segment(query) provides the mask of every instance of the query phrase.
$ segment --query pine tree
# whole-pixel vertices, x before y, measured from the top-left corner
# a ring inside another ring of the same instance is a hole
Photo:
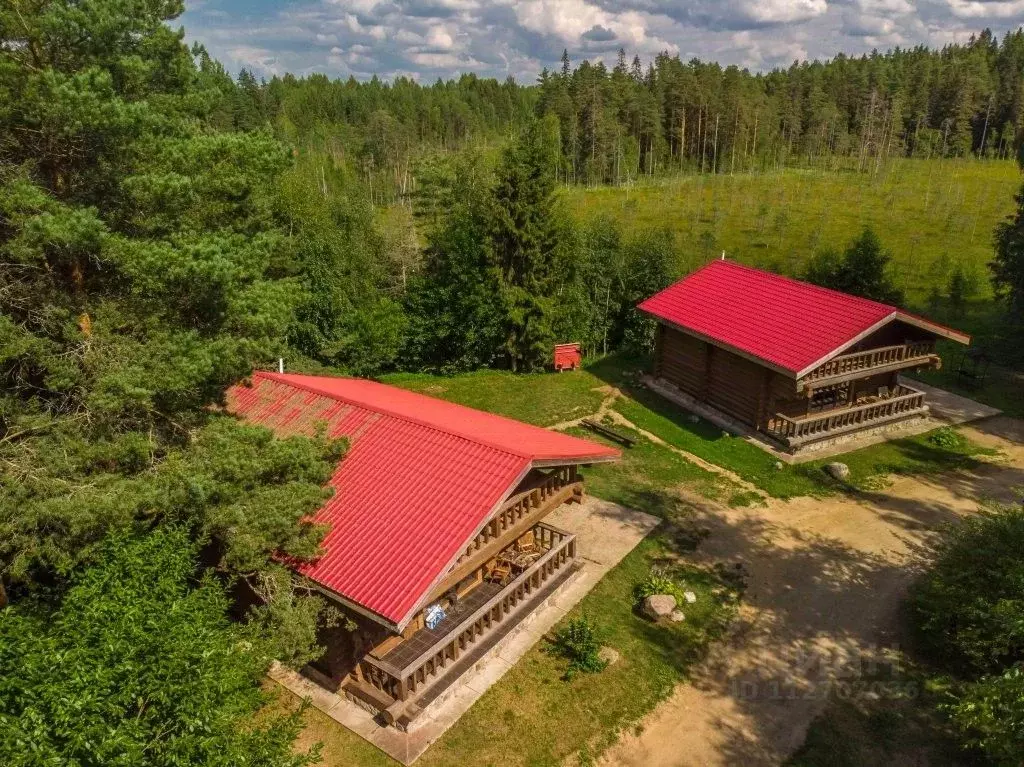
[[[277,571],[272,554],[285,550],[304,557],[315,553],[322,531],[302,521],[324,501],[322,485],[339,456],[336,446],[306,438],[278,444],[265,429],[252,429],[218,412],[225,388],[283,353],[302,289],[277,213],[278,181],[291,161],[287,149],[268,133],[218,130],[232,113],[232,80],[199,49],[193,54],[169,24],[182,9],[179,2],[98,1],[0,4],[0,31],[16,30],[17,43],[0,50],[0,241],[0,572],[19,597],[44,582],[57,590],[71,572],[94,559],[99,541],[109,534],[180,522],[219,551],[222,570],[242,577]]]

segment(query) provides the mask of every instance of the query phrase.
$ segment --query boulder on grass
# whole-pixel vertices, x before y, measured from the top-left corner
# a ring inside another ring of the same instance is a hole
[[[677,601],[674,596],[666,594],[655,594],[646,597],[643,603],[642,611],[645,616],[654,621],[658,621],[670,616],[677,606]]]
[[[841,481],[845,481],[849,476],[850,472],[849,468],[846,464],[839,462],[832,462],[825,465],[824,468],[825,472],[835,479]]]
[[[689,604],[694,604],[697,600],[696,594],[692,591],[686,591],[683,595],[685,601]]]
[[[676,609],[669,615],[668,620],[673,623],[679,623],[685,621],[685,614],[680,610]]]

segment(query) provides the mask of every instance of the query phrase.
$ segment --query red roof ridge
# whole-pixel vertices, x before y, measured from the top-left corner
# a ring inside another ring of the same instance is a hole
[[[732,260],[718,259],[710,262],[696,271],[700,271],[716,263],[725,263],[738,268],[764,275],[777,280],[798,284],[804,288],[866,303],[889,309],[892,313],[885,319],[886,323],[897,317],[903,317],[915,322],[920,322],[940,328],[950,333],[970,340],[970,335],[952,327],[894,305],[818,285],[814,283],[745,264]]]
[[[886,308],[895,313],[903,313],[902,309],[893,305],[819,285],[811,282],[739,262],[731,259],[723,259],[719,258],[709,262],[699,269],[695,273],[717,264],[726,265],[762,275],[777,280],[795,284],[803,288],[826,294]]]
[[[411,398],[421,398],[432,404],[441,403],[453,409],[478,415],[483,414],[492,419],[503,421],[517,428],[525,427],[551,433],[549,429],[439,398],[377,381],[349,376],[318,376],[307,374],[283,374],[272,371],[253,371],[253,375],[284,384],[397,419],[424,427],[436,432],[450,435],[513,456],[532,462],[541,461],[531,451],[510,449],[508,445],[452,426],[443,426],[429,419],[419,418],[375,402],[371,403],[295,380],[296,376],[346,381],[355,381],[401,392]],[[606,457],[595,453],[595,460]],[[581,460],[579,457],[565,460]]]

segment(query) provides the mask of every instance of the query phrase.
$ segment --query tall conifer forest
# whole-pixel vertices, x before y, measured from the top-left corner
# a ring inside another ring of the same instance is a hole
[[[229,72],[178,27],[183,0],[6,0],[0,4],[0,765],[303,765],[317,756],[292,751],[298,718],[267,712],[259,684],[273,658],[298,666],[318,654],[316,628],[339,618],[322,599],[296,585],[279,559],[315,557],[323,530],[307,520],[327,496],[324,486],[347,445],[323,437],[276,439],[266,429],[245,425],[223,412],[225,388],[284,358],[291,370],[372,376],[398,370],[445,374],[491,366],[524,372],[544,369],[555,340],[579,340],[589,355],[649,349],[653,328],[633,310],[637,302],[681,276],[677,233],[664,226],[629,232],[608,217],[575,220],[560,198],[561,186],[622,186],[675,174],[739,174],[791,168],[870,175],[894,158],[999,162],[1018,157],[1024,133],[1024,31],[978,34],[969,43],[794,63],[789,69],[758,73],[665,55],[646,63],[621,52],[614,66],[564,58],[530,84],[465,75],[450,81],[273,77]],[[1006,317],[1024,321],[1024,196],[1020,213],[999,228],[993,275]],[[879,272],[841,283],[886,291],[884,241],[867,231],[849,250]],[[848,278],[850,255],[816,260],[820,282]]]
[[[839,54],[827,61],[795,62],[788,68],[761,73],[663,54],[646,63],[621,51],[614,67],[563,57],[559,67],[540,72],[536,84],[490,81],[468,73],[457,80],[424,85],[403,77],[391,83],[331,80],[321,74],[299,79],[289,75],[261,83],[249,72],[240,73],[234,124],[243,128],[270,123],[288,140],[318,140],[337,153],[346,152],[357,167],[395,194],[409,191],[411,164],[426,151],[506,138],[535,116],[553,115],[558,119],[556,179],[571,184],[623,183],[639,176],[677,171],[730,172],[796,164],[816,167],[868,169],[888,157],[1013,157],[1024,129],[1024,31],[1019,29],[998,38],[986,29],[964,45],[952,44],[938,50],[920,46],[855,57]]]

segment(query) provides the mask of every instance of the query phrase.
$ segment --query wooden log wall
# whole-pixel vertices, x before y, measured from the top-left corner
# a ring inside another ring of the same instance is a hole
[[[773,398],[794,395],[794,382],[738,355],[666,326],[659,326],[655,366],[655,373],[685,392],[715,407],[742,422],[755,427],[766,422],[771,410]]]

